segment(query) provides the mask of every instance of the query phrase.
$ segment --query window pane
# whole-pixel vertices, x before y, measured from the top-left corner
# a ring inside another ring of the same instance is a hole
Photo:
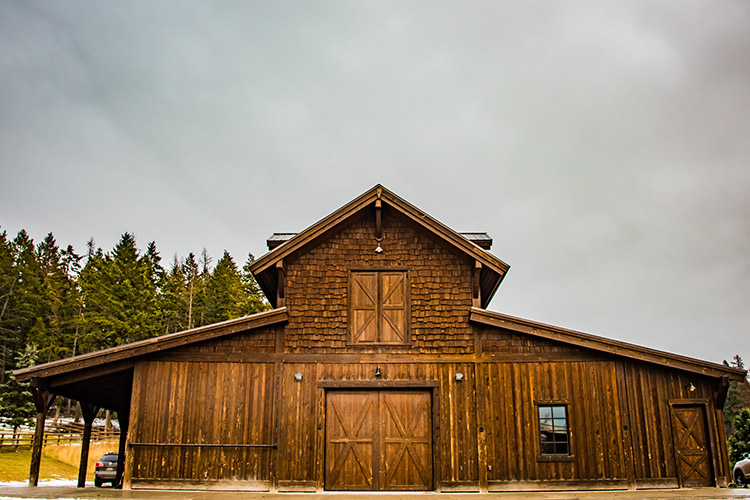
[[[568,455],[569,453],[568,443],[557,443],[553,445],[555,449],[555,454],[564,455]]]
[[[539,406],[539,415],[540,419],[548,419],[552,418],[552,408],[549,406]]]
[[[552,406],[553,416],[555,418],[565,418],[566,414],[566,408],[563,406],[554,406],[553,408]]]
[[[539,424],[540,454],[545,455],[570,455],[569,437],[567,425],[567,407],[564,405],[538,405],[539,413]]]
[[[567,433],[563,431],[564,432],[558,432],[553,433],[553,437],[552,440],[556,442],[566,442],[567,440]]]

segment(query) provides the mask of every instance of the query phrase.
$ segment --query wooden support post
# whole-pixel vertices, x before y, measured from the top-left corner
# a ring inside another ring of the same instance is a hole
[[[29,486],[38,486],[39,473],[44,435],[44,428],[46,413],[54,401],[57,396],[48,392],[45,385],[38,378],[32,378],[31,383],[32,393],[37,412],[35,432],[32,444],[32,452],[30,468]]]
[[[129,410],[125,410],[121,411],[117,411],[118,419],[120,427],[120,433],[118,453],[118,458],[116,474],[116,478],[114,484],[118,489],[122,489],[123,485],[122,482],[123,474],[125,467],[125,452],[126,448],[129,419]]]
[[[276,263],[278,285],[277,286],[277,301],[276,308],[285,306],[285,295],[286,273],[284,265],[283,259]]]
[[[478,469],[480,493],[488,493],[488,488],[487,433],[491,432],[486,412],[486,406],[487,402],[485,390],[489,377],[485,377],[485,364],[475,363],[475,409],[477,417],[477,455]]]
[[[84,427],[83,431],[79,471],[77,487],[84,489],[87,472],[88,459],[91,435],[93,422],[99,410],[99,408],[89,403],[81,401],[81,408],[84,421]]]
[[[125,466],[122,478],[122,489],[130,490],[132,486],[132,482],[134,471],[136,448],[129,445],[130,444],[129,433],[132,430],[136,439],[139,433],[138,430],[139,423],[138,416],[138,402],[141,401],[141,392],[143,388],[143,363],[137,363],[134,368],[131,397],[131,410],[127,415],[127,423],[126,430],[128,434]],[[121,421],[120,426],[120,436],[122,436],[123,431],[123,424]],[[118,412],[118,417],[125,412]]]
[[[379,242],[383,239],[382,224],[382,202],[379,198],[375,202],[375,240]]]
[[[475,263],[473,274],[472,289],[472,303],[473,307],[481,308],[481,293],[480,280],[481,276],[482,264],[477,260]]]
[[[729,386],[729,381],[727,376],[722,376],[719,380],[715,394],[715,415],[718,432],[718,458],[725,473],[721,478],[717,478],[717,486],[724,487],[728,484],[732,484],[734,480],[729,461],[723,414],[723,409],[725,405]]]

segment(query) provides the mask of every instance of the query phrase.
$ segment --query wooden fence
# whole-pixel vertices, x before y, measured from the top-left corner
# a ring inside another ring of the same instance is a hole
[[[34,432],[26,431],[19,431],[15,433],[11,430],[6,430],[0,429],[0,451],[12,447],[15,451],[20,447],[30,447],[33,441]],[[43,445],[56,445],[82,441],[82,424],[80,432],[45,430]],[[92,441],[107,440],[119,439],[119,431],[115,430],[107,430],[100,428],[92,428]]]

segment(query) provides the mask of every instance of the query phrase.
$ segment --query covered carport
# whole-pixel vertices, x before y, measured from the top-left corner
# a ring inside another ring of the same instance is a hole
[[[120,425],[119,454],[116,485],[120,485],[124,467],[125,445],[127,436],[134,361],[131,359],[113,363],[91,365],[93,360],[83,356],[28,368],[15,372],[19,381],[29,381],[36,409],[36,420],[35,433],[32,445],[32,455],[30,468],[29,485],[36,486],[38,482],[44,436],[45,417],[58,395],[80,402],[84,425],[78,479],[78,487],[84,487],[87,470],[88,456],[93,422],[100,409],[115,411]]]

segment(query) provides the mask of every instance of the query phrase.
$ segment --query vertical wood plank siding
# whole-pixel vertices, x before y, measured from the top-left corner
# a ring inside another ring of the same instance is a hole
[[[479,381],[486,389],[485,411],[487,416],[485,421],[487,450],[488,480],[492,490],[493,482],[583,480],[621,481],[628,479],[624,455],[622,429],[619,423],[619,407],[614,362],[560,362],[555,363],[490,363],[483,367],[484,378]],[[572,461],[540,461],[538,422],[535,405],[537,401],[567,402]]]
[[[438,431],[433,455],[437,489],[476,491],[483,485],[490,490],[601,487],[624,488],[630,484],[629,470],[633,470],[636,487],[678,487],[670,422],[670,401],[705,403],[707,418],[715,420],[710,379],[636,362],[584,359],[580,361],[546,361],[382,363],[288,362],[274,363],[172,362],[156,361],[139,364],[135,381],[131,442],[165,444],[278,444],[278,449],[229,447],[132,446],[133,486],[177,483],[191,486],[222,485],[239,489],[320,490],[324,463],[325,390],[320,381],[437,382],[435,405]],[[536,403],[555,402],[567,405],[572,458],[561,461],[540,460]],[[708,429],[715,444],[720,439],[715,422],[709,420]],[[718,478],[725,474],[724,465],[711,454]],[[545,347],[523,344],[512,348],[523,350]],[[279,370],[279,391],[275,391],[275,370]],[[277,436],[274,431],[274,418],[279,418]],[[463,373],[463,380],[456,381],[456,373]]]
[[[129,440],[134,444],[129,451],[133,456],[132,482],[134,487],[152,481],[172,480],[187,483],[207,483],[221,481],[239,481],[249,485],[256,483],[262,489],[270,486],[270,468],[271,448],[252,448],[232,445],[274,444],[272,406],[268,400],[273,398],[273,363],[195,363],[147,362],[140,366],[139,383],[143,385],[135,393],[134,415],[137,423]]]
[[[709,430],[711,434],[712,457],[719,485],[726,483],[723,459],[717,461],[719,436],[713,397],[715,390],[709,378],[675,370],[671,370],[643,363],[624,363],[625,379],[629,395],[629,406],[632,435],[636,484],[642,487],[655,486],[664,486],[677,487],[678,483],[671,424],[670,401],[678,400],[685,401],[705,401]],[[690,383],[696,388],[693,392],[689,390]]]

